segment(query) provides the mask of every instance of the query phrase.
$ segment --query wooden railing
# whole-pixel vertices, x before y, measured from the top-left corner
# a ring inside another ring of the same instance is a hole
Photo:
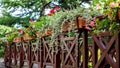
[[[103,35],[92,35],[86,29],[82,28],[83,29],[79,29],[77,32],[73,32],[76,33],[72,36],[70,36],[65,33],[59,34],[58,37],[57,36],[54,44],[51,44],[51,39],[47,38],[48,37],[40,38],[36,38],[36,41],[34,42],[29,41],[27,42],[22,41],[18,43],[15,43],[15,42],[10,45],[8,44],[6,45],[4,58],[5,60],[5,64],[7,67],[11,67],[12,61],[13,61],[15,65],[16,65],[18,61],[20,62],[19,64],[20,68],[22,68],[24,64],[24,62],[27,62],[28,68],[32,68],[34,63],[38,65],[38,68],[44,68],[47,66],[53,66],[53,68],[111,68],[109,67],[116,68],[120,68],[120,47],[120,32],[119,34],[114,36],[112,35],[107,34]],[[88,34],[88,32],[89,33],[89,37]],[[14,62],[13,60],[14,58]]]

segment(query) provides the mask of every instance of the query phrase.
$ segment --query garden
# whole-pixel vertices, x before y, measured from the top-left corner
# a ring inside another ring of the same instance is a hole
[[[120,53],[119,49],[120,43],[120,1],[118,0],[105,0],[97,1],[95,0],[89,1],[89,7],[86,7],[87,1],[86,3],[78,0],[73,2],[68,0],[64,1],[60,0],[60,4],[55,5],[51,7],[50,7],[52,2],[52,1],[48,0],[44,0],[47,2],[48,1],[49,2],[42,7],[45,7],[45,5],[47,10],[48,6],[50,8],[49,12],[45,14],[41,11],[40,16],[38,19],[18,17],[9,17],[13,19],[11,19],[4,17],[2,20],[2,16],[0,19],[0,49],[0,57],[4,57],[4,62],[6,67],[12,67],[12,64],[17,65],[18,63],[20,68],[24,67],[24,62],[28,62],[27,63],[28,68],[34,68],[34,64],[38,64],[38,68],[44,68],[48,66],[53,66],[53,68],[119,68],[120,66]],[[8,26],[10,23],[6,25],[5,21],[3,19],[10,19],[6,21],[10,22],[16,21],[22,27],[20,28],[13,27],[13,23],[12,22],[10,26]],[[21,3],[22,1],[19,2],[17,2],[13,5],[20,4],[16,7],[21,6],[25,7],[27,2],[26,0],[25,5]],[[37,3],[42,4],[41,2],[36,2],[33,7],[37,8],[34,6],[38,6]],[[80,2],[83,4],[79,5],[79,3]],[[3,23],[1,25],[1,22],[5,22]],[[28,22],[24,24],[23,22]],[[5,7],[9,6],[4,4],[6,6]],[[68,5],[64,4],[68,3]],[[41,14],[42,12],[44,15]]]

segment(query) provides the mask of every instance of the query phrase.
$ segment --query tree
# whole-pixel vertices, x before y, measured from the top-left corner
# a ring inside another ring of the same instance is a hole
[[[10,13],[4,11],[2,16],[0,18],[0,24],[3,25],[10,26],[11,27],[15,24],[21,24],[21,25],[26,27],[27,26],[29,25],[28,21],[29,23],[29,17],[24,17],[24,18],[12,16]]]
[[[59,6],[64,9],[77,7],[78,5],[79,7],[82,2],[87,2],[91,0],[1,0],[1,4],[0,4],[2,7],[3,8],[6,10],[8,10],[6,11],[11,14],[8,15],[5,15],[2,17],[3,19],[1,21],[5,20],[9,20],[8,21],[8,22],[5,23],[7,24],[3,23],[5,25],[11,25],[17,23],[23,24],[22,23],[25,21],[22,21],[26,19],[28,24],[28,19],[32,18],[40,20],[40,17],[44,15],[46,7],[47,8],[52,8],[56,6],[56,5]],[[21,13],[16,15],[17,17],[11,15],[12,12],[13,14],[15,11],[19,11],[17,10],[21,11]],[[6,18],[4,20],[4,18],[4,17],[9,16]],[[9,21],[10,18],[10,20],[13,19],[11,20],[13,21]],[[1,24],[3,22],[1,22],[0,23]],[[59,4],[56,4],[57,3]]]

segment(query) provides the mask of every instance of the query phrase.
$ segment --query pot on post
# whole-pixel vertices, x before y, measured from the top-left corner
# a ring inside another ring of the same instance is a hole
[[[83,28],[84,27],[86,23],[85,19],[79,16],[79,18],[78,16],[76,22],[73,22],[76,24],[74,25],[78,27],[76,28]]]

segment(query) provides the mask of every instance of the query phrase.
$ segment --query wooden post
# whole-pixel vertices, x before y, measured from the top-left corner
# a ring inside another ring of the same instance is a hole
[[[11,48],[13,47],[10,45],[9,46],[9,56],[8,63],[8,67],[11,67],[12,59],[11,60],[12,55],[11,51],[12,52]]]
[[[116,44],[115,49],[116,47],[116,57],[117,55],[116,66],[118,68],[120,68],[120,32],[119,32],[117,37]]]
[[[32,46],[28,45],[28,68],[32,68],[31,61],[31,47]],[[30,43],[29,42],[29,44],[30,44]]]
[[[60,53],[61,49],[59,45],[60,45],[60,38],[58,34],[57,41],[58,45],[57,43],[58,46],[55,47],[56,52],[55,57],[56,55],[55,60],[55,68],[61,68],[60,64],[61,62],[60,57]]]
[[[16,46],[17,48],[16,43],[18,42],[15,42],[14,49],[15,47],[14,52],[14,60],[16,66],[17,64],[17,51]]]
[[[55,53],[55,67],[53,68],[61,68],[60,65],[61,62],[60,57],[60,47],[58,46],[54,49],[58,52]]]
[[[40,45],[40,68],[43,68],[44,57],[43,59],[44,56],[44,52],[43,54],[44,51],[43,46],[43,41],[41,37],[40,40],[41,41],[42,41]]]
[[[23,64],[23,50],[21,45],[20,47],[20,68],[22,68]]]
[[[83,49],[84,47],[83,56],[83,68],[88,68],[88,31],[87,30],[83,28],[84,33],[83,40]]]

